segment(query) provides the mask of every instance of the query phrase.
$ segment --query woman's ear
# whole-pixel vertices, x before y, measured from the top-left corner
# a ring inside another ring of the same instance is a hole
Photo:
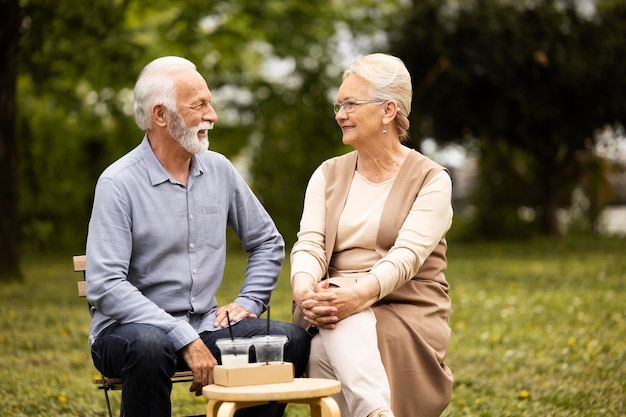
[[[394,101],[388,100],[390,101],[387,101],[382,105],[384,110],[383,122],[384,124],[388,124],[392,122],[395,118],[398,110],[397,103]]]
[[[159,126],[163,127],[167,126],[168,120],[168,112],[165,106],[161,104],[157,104],[152,107],[151,114],[152,119],[153,123]]]

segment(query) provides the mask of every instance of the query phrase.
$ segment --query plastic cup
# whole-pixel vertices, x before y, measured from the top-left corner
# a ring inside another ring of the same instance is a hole
[[[288,337],[284,335],[267,335],[265,336],[258,336],[252,337],[252,343],[255,348],[257,363],[283,362],[284,346],[288,340]]]
[[[240,338],[228,339],[217,339],[216,344],[220,351],[221,355],[221,365],[230,368],[245,367],[249,362],[249,349],[251,345],[251,340],[248,338]]]

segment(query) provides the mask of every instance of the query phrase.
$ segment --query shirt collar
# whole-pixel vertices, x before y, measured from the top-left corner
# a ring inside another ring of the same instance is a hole
[[[169,181],[175,182],[159,162],[150,145],[147,135],[145,135],[140,146],[141,147],[142,155],[146,165],[151,182],[153,186]],[[191,159],[190,170],[190,176],[201,176],[206,170],[198,155],[193,155]]]
[[[195,177],[202,175],[206,170],[203,162],[201,158],[199,156],[202,154],[194,154],[192,157],[191,161],[190,170],[190,175],[197,176]]]

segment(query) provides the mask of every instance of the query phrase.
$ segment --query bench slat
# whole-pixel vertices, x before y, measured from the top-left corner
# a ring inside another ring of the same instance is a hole
[[[77,288],[78,296],[81,297],[86,297],[86,282],[84,281],[78,281],[77,284]]]
[[[77,255],[73,257],[74,272],[84,272],[86,269],[86,255]]]
[[[119,389],[122,382],[122,378],[108,378],[104,377],[102,378],[97,378],[93,379],[93,383],[99,385],[107,386],[107,389]],[[175,373],[172,377],[172,383],[183,382],[189,382],[193,381],[193,373],[190,371],[180,371]]]

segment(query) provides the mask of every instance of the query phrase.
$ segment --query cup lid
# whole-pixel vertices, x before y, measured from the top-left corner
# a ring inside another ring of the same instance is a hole
[[[261,335],[259,336],[253,336],[252,338],[252,342],[255,343],[259,342],[264,343],[275,343],[280,342],[284,343],[288,341],[288,337],[285,335]]]
[[[236,345],[240,346],[245,345],[250,345],[252,339],[248,338],[236,338],[232,339],[228,338],[223,338],[221,339],[216,340],[216,344],[218,347],[223,346],[231,346]]]

